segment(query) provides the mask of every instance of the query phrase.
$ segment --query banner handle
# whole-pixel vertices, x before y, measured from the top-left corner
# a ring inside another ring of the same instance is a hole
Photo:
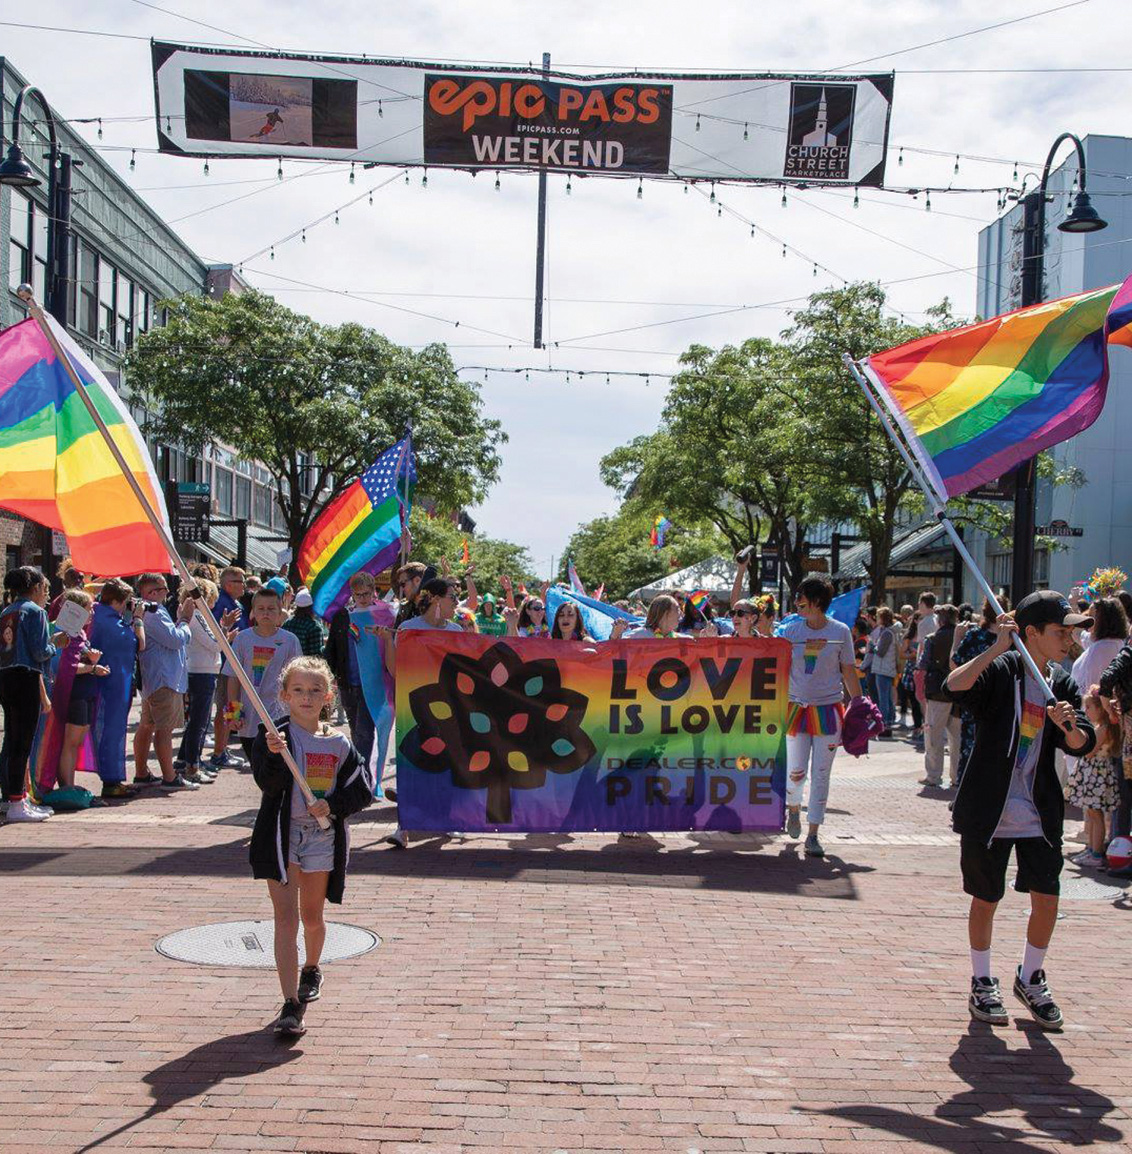
[[[68,375],[75,390],[141,505],[143,511],[161,540],[178,574],[191,590],[199,591],[196,581],[177,552],[170,535],[154,510],[89,396],[85,387],[28,286],[21,285],[17,294],[25,303]],[[224,630],[218,626],[215,635],[237,678],[264,724],[268,733],[283,740],[252,682],[233,651]],[[283,741],[283,759],[309,806],[315,799],[291,753],[286,741]],[[320,828],[330,829],[329,818],[318,818]]]
[[[1004,611],[991,586],[975,562],[965,543],[950,519],[945,504],[941,504],[935,496],[924,475],[878,402],[859,366],[849,353],[843,353],[842,359],[860,387],[928,502],[934,514],[997,615],[1001,615]],[[1014,633],[1012,640],[1029,671],[1043,688],[1048,702],[1052,703],[1057,700],[1045,676],[1024,644],[1019,633]]]

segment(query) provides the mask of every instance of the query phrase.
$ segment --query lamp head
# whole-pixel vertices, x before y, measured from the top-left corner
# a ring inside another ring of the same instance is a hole
[[[6,158],[0,165],[0,185],[21,188],[35,187],[41,183],[25,159],[19,146],[13,143],[9,148]]]
[[[1059,231],[1070,233],[1088,233],[1098,231],[1107,227],[1107,222],[1102,219],[1091,204],[1089,194],[1084,191],[1079,191],[1074,198],[1074,203],[1071,211],[1067,217],[1057,225]]]

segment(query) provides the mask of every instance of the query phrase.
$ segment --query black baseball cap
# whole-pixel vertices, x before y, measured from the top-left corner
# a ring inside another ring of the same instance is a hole
[[[1030,594],[1020,601],[1014,613],[1015,620],[1021,631],[1028,626],[1040,627],[1051,624],[1066,626],[1079,626],[1090,622],[1092,618],[1074,611],[1066,597],[1057,591],[1045,590]]]

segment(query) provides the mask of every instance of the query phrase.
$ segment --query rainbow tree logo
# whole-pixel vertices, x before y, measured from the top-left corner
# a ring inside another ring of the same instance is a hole
[[[450,774],[455,787],[486,790],[486,821],[503,826],[512,822],[512,789],[536,789],[545,784],[547,772],[570,773],[584,765],[596,753],[592,741],[581,728],[589,701],[585,695],[562,687],[557,663],[549,659],[523,661],[509,645],[497,643],[479,657],[455,652],[445,655],[436,682],[411,691],[408,704],[416,724],[400,746],[416,767],[428,772]]]

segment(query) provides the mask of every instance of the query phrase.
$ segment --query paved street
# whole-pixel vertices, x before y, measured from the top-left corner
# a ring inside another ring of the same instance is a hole
[[[1048,967],[1068,1022],[1064,1035],[1047,1035],[1012,1011],[1011,1027],[995,1031],[968,1021],[965,913],[945,798],[916,786],[920,762],[902,742],[858,762],[842,756],[835,767],[824,862],[807,861],[784,838],[720,835],[627,839],[605,836],[421,838],[406,854],[381,845],[393,808],[377,806],[355,822],[354,868],[338,920],[370,928],[382,938],[376,951],[328,966],[324,996],[308,1010],[309,1033],[294,1045],[279,1044],[268,1029],[280,1002],[272,970],[202,967],[171,960],[153,950],[160,936],[191,925],[270,916],[264,885],[250,880],[245,848],[258,796],[249,774],[232,771],[196,794],[138,800],[42,824],[0,827],[0,867],[9,883],[8,915],[0,949],[10,1002],[0,1026],[0,1146],[3,1150],[210,1149],[301,1151],[752,1151],[813,1152],[1126,1150],[1132,1142],[1132,1016],[1125,984],[1128,898],[1116,884],[1091,882],[1067,865],[1068,891]],[[1024,900],[1010,893],[1000,914],[995,970],[1004,980],[1021,956]]]

